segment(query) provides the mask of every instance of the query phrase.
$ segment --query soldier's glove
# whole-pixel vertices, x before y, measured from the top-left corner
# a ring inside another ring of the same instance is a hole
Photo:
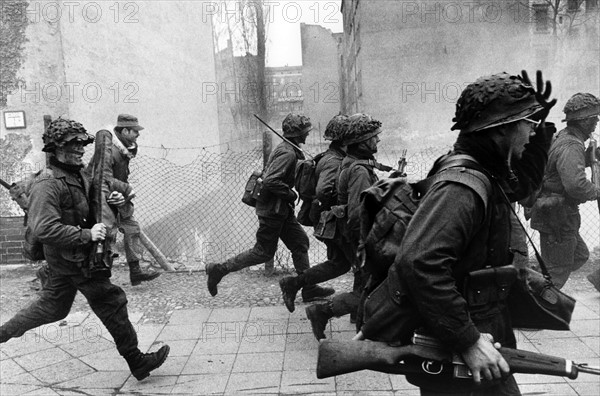
[[[596,149],[595,153],[594,153],[593,148],[590,144],[586,150],[585,155],[585,167],[590,167],[595,162],[593,161],[596,160],[600,161],[600,147],[596,148]],[[594,154],[595,154],[595,159],[594,158]]]
[[[522,70],[523,81],[527,84],[532,86],[531,90],[535,97],[537,101],[543,108],[536,116],[535,118],[542,120],[542,122],[546,119],[552,107],[556,104],[557,100],[553,99],[549,101],[552,91],[552,86],[550,81],[548,79],[545,83],[545,89],[544,87],[544,83],[541,70],[536,71],[536,89],[534,89],[526,71]]]
[[[551,122],[543,122],[535,129],[536,135],[530,140],[540,142],[549,149],[554,135],[557,131],[555,124]]]

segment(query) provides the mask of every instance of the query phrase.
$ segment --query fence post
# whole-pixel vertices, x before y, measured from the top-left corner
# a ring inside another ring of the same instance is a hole
[[[269,157],[272,150],[272,136],[270,131],[265,130],[262,137],[263,139],[263,169],[265,169],[268,162]],[[265,276],[269,276],[273,275],[274,271],[274,261],[275,260],[271,259],[265,263]]]
[[[154,258],[161,267],[166,271],[172,271],[174,270],[168,262],[166,258],[163,254],[156,246],[147,236],[144,231],[140,230],[140,241],[146,248]]]

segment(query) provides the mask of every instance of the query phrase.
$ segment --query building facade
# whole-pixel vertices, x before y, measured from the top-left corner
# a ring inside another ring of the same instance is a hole
[[[516,74],[525,69],[533,76],[538,69],[544,71],[544,77],[552,80],[556,96],[562,101],[581,89],[598,93],[598,35],[591,23],[584,24],[576,35],[552,34],[552,29],[540,33],[542,20],[538,5],[525,1],[484,1],[464,3],[444,0],[435,2],[416,1],[343,0],[344,33],[340,48],[342,110],[347,113],[362,111],[378,116],[394,138],[401,136],[409,145],[436,146],[453,143],[455,134],[449,132],[457,98],[466,85],[483,75],[505,71]],[[578,1],[579,5],[590,22],[597,13],[593,2]],[[557,111],[550,116],[560,117]],[[548,9],[550,22],[553,16]]]
[[[203,16],[203,2],[157,2],[153,1],[117,2],[20,1],[2,2],[3,9],[10,3],[25,4],[26,27],[24,31],[25,41],[17,53],[1,54],[3,61],[17,57],[21,60],[16,76],[19,84],[6,95],[6,105],[0,110],[10,116],[25,114],[26,126],[15,128],[2,120],[0,130],[3,137],[10,133],[29,135],[34,147],[26,162],[33,168],[39,168],[45,162],[42,152],[43,115],[62,116],[78,120],[93,134],[100,129],[114,127],[119,112],[135,114],[145,128],[139,141],[142,146],[161,147],[179,147],[184,140],[188,147],[219,144],[216,97],[208,91],[216,77],[213,51],[211,19]],[[174,161],[185,163],[194,159],[183,154]],[[143,154],[160,156],[160,150],[146,150]]]

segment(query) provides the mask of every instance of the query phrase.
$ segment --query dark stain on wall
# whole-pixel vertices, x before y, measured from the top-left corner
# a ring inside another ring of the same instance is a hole
[[[19,81],[17,73],[23,62],[24,58],[24,43],[27,41],[25,32],[28,22],[26,11],[28,6],[28,2],[23,0],[3,0],[0,4],[0,58],[3,60],[0,63],[0,108],[5,108],[7,104],[7,96],[12,92],[18,88]]]

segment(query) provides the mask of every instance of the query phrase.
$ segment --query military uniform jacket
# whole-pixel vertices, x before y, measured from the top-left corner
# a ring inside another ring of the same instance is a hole
[[[567,200],[567,204],[576,205],[591,200],[596,199],[600,193],[598,189],[591,181],[587,179],[585,171],[585,149],[584,142],[586,137],[579,129],[572,127],[568,127],[559,132],[549,151],[549,157],[543,182],[542,195],[554,193],[564,196]]]
[[[516,343],[504,301],[475,307],[469,305],[463,294],[468,273],[490,266],[500,266],[510,264],[512,258],[509,250],[510,238],[510,208],[503,198],[501,187],[511,203],[528,196],[541,185],[550,144],[550,137],[545,133],[537,133],[526,147],[521,159],[512,161],[512,168],[518,178],[513,180],[509,174],[501,175],[502,169],[494,170],[488,165],[498,166],[503,163],[503,159],[492,146],[486,150],[464,149],[455,153],[472,155],[493,176],[492,191],[486,204],[474,190],[462,184],[445,181],[434,184],[421,199],[419,206],[408,226],[396,259],[388,273],[386,293],[389,297],[376,320],[370,319],[364,324],[362,330],[366,338],[377,340],[384,330],[392,328],[398,329],[392,341],[408,343],[414,330],[423,327],[444,343],[458,351],[462,351],[474,344],[482,331],[489,333],[505,347],[514,347]]]
[[[32,187],[28,222],[36,239],[44,245],[44,253],[47,261],[53,270],[62,275],[72,275],[81,274],[81,265],[87,260],[91,246],[91,228],[94,224],[93,220],[89,218],[90,212],[88,200],[89,192],[89,181],[82,172],[72,173],[55,166],[49,166],[50,170],[43,173]]]
[[[322,154],[323,155],[318,162],[315,170],[315,174],[317,178],[316,193],[316,197],[321,204],[321,210],[329,210],[332,206],[337,204],[337,187],[341,163],[345,156],[345,154],[342,150],[334,148],[330,148]]]
[[[354,246],[358,246],[360,235],[360,194],[376,182],[378,178],[373,169],[373,166],[362,163],[359,165],[356,161],[365,161],[366,159],[357,158],[349,154],[342,161],[340,172],[338,191],[338,204],[346,206],[347,219],[344,234],[348,242]]]
[[[277,218],[286,217],[293,213],[293,204],[297,196],[292,189],[294,185],[296,164],[298,160],[304,159],[303,154],[288,143],[284,141],[277,146],[272,152],[269,159],[263,175],[263,187],[260,195],[257,200],[256,207],[257,216]]]

